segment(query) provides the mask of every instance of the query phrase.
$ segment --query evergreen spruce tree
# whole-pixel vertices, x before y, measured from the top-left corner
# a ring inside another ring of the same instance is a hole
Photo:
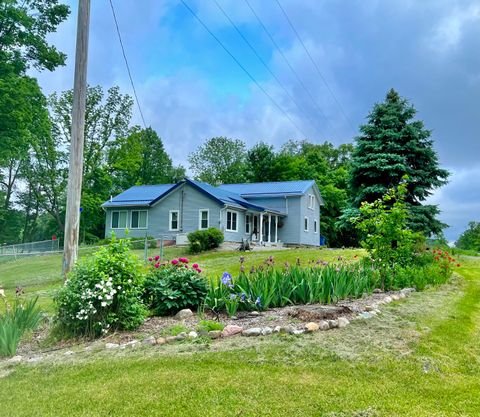
[[[363,201],[371,202],[381,197],[389,189],[398,185],[404,175],[408,176],[406,200],[410,210],[409,227],[414,231],[421,231],[427,236],[434,234],[440,234],[445,225],[436,218],[440,211],[437,206],[424,204],[425,199],[437,188],[447,183],[448,171],[440,168],[431,137],[431,131],[426,129],[422,121],[414,120],[416,108],[392,89],[387,93],[384,103],[375,104],[368,118],[368,122],[360,127],[361,135],[356,138],[356,147],[352,156],[352,163],[350,184],[352,195],[352,206],[357,209]]]

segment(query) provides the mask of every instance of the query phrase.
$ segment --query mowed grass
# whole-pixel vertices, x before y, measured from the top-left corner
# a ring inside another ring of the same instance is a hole
[[[480,260],[463,258],[459,272],[463,278],[445,286],[412,295],[407,300],[384,306],[382,316],[366,321],[356,321],[346,328],[296,337],[236,338],[204,345],[185,344],[163,346],[120,354],[104,351],[92,356],[51,363],[24,365],[13,368],[12,373],[0,379],[0,416],[7,416],[331,416],[480,416]]]
[[[308,249],[273,250],[242,253],[238,251],[214,251],[192,256],[187,253],[186,248],[164,248],[164,259],[168,260],[181,256],[186,256],[193,262],[199,263],[205,274],[210,277],[221,275],[225,271],[235,274],[239,272],[240,266],[239,260],[240,256],[244,256],[247,270],[252,266],[257,266],[269,256],[273,256],[279,266],[286,262],[295,263],[298,257],[304,264],[310,260],[318,260],[335,261],[340,256],[350,261],[356,255],[360,255],[364,252],[357,250],[340,250],[318,249],[314,248]],[[60,254],[53,255],[33,256],[21,258],[15,261],[0,263],[0,287],[4,288],[9,299],[13,297],[17,286],[21,286],[27,295],[39,296],[39,306],[49,312],[53,312],[52,299],[56,289],[63,283],[61,272],[62,266],[62,258]],[[80,250],[80,259],[90,256],[93,250]],[[160,249],[148,249],[148,256],[160,255]],[[143,250],[134,250],[138,257],[143,260],[145,255]]]

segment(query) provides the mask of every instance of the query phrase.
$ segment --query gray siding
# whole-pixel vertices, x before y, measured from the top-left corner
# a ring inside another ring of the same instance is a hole
[[[314,192],[312,186],[301,199],[300,204],[301,211],[300,218],[300,228],[299,226],[300,234],[300,244],[319,246],[320,240],[320,205],[315,193]],[[315,206],[313,210],[308,207],[308,203],[309,195],[315,195]],[[304,232],[304,220],[307,216],[309,225],[308,232]],[[314,219],[317,223],[317,230],[318,231],[314,232]]]
[[[200,210],[205,209],[209,210],[209,226],[220,228],[220,210],[222,206],[212,199],[189,185],[186,185],[177,189],[148,209],[148,229],[129,229],[129,237],[143,237],[146,233],[150,236],[157,237],[164,236],[168,238],[173,238],[178,234],[187,233],[198,230]],[[171,210],[178,210],[180,214],[179,221],[179,231],[169,231],[169,214]],[[108,209],[106,215],[106,237],[111,236],[111,212],[118,209]],[[117,210],[128,212],[127,219],[127,225],[130,225],[131,217],[131,211],[137,208],[126,208]],[[114,229],[115,234],[119,237],[125,237],[125,229]]]
[[[278,229],[279,240],[284,243],[291,244],[300,244],[300,237],[299,218],[301,214],[301,210],[300,205],[301,197],[288,197],[286,203],[286,211],[287,215],[282,219],[283,223],[282,227]]]

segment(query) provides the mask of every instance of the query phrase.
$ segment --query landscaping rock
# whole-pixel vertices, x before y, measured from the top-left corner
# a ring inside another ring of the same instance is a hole
[[[276,326],[273,331],[275,333],[286,333],[286,331],[285,327],[280,326]]]
[[[182,309],[173,317],[178,320],[183,320],[191,317],[195,314],[189,309]]]
[[[400,300],[400,296],[397,294],[392,294],[391,296],[392,300],[396,301]]]
[[[306,324],[305,325],[305,329],[307,333],[309,333],[314,332],[319,330],[319,324],[318,324],[314,322],[310,322]]]
[[[217,339],[221,337],[222,333],[222,331],[220,330],[213,330],[208,332],[209,337],[213,339]]]
[[[32,363],[40,362],[43,358],[40,356],[35,356],[33,357],[32,357],[28,359],[27,358],[27,362]]]
[[[10,363],[18,363],[22,361],[23,357],[19,355],[15,355],[17,356],[14,356],[7,361]]]
[[[176,337],[177,340],[183,340],[187,338],[187,334],[186,332],[183,332],[179,333]]]
[[[223,329],[222,333],[222,337],[227,338],[225,337],[230,337],[243,332],[243,327],[236,325],[228,325]]]
[[[325,331],[330,329],[329,323],[327,321],[323,320],[322,320],[318,323],[319,327],[319,330]]]
[[[294,329],[291,334],[296,335],[300,335],[306,332],[305,331],[304,329]]]
[[[383,301],[386,303],[390,303],[394,300],[389,296],[386,296]]]
[[[65,357],[66,356],[69,356],[74,354],[74,352],[69,350],[69,351],[64,352]]]
[[[208,337],[208,331],[206,330],[199,330],[198,335],[202,337]]]
[[[369,319],[373,317],[372,313],[370,312],[364,312],[360,313],[357,317],[361,319]]]
[[[238,320],[238,317],[236,316],[231,316],[230,319],[233,320]]]
[[[119,347],[120,345],[116,343],[106,343],[105,348],[108,349],[114,349]]]
[[[242,335],[249,337],[262,335],[262,329],[260,328],[248,328],[250,329],[243,330]]]
[[[335,328],[339,327],[338,326],[338,320],[327,320],[328,324],[330,329]]]
[[[399,292],[401,293],[398,293],[399,298],[402,299],[406,298],[406,294],[403,292]]]
[[[373,290],[373,293],[376,294],[381,294],[383,291],[379,288],[377,288]]]
[[[154,345],[156,344],[156,340],[154,336],[150,336],[145,339],[144,339],[142,343],[146,345]]]
[[[262,329],[262,335],[269,335],[273,333],[273,329],[270,327],[265,327],[263,328]]]
[[[248,316],[252,317],[256,317],[260,316],[260,312],[256,311],[253,311],[249,313]]]
[[[194,339],[198,338],[198,333],[194,331],[192,331],[188,333],[188,337],[192,339]]]
[[[375,309],[374,306],[370,305],[367,305],[363,308],[365,308],[365,311],[370,312],[368,311],[373,311]]]
[[[128,341],[130,342],[125,343],[125,347],[134,347],[140,343],[139,341],[134,339],[135,340]]]
[[[338,320],[338,327],[341,328],[345,327],[350,324],[350,323],[348,319],[344,317],[340,317]]]
[[[162,345],[167,343],[167,341],[165,337],[160,337],[156,339],[156,344],[158,345]]]

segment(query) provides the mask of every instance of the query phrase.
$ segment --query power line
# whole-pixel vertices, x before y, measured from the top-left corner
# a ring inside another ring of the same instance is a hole
[[[298,103],[288,90],[280,80],[273,72],[265,61],[260,55],[255,48],[244,35],[217,0],[214,0],[217,6],[227,19],[234,28],[239,35],[249,47],[255,55],[285,93],[296,106],[300,111],[310,122],[314,128],[321,136],[325,136],[323,132],[316,126],[312,119],[304,110]]]
[[[126,67],[130,81],[133,91],[136,103],[145,129],[147,128],[142,110],[139,101],[134,83],[130,68],[123,43],[118,23],[114,7],[112,0],[109,0],[115,24],[118,37],[122,52]]]
[[[318,112],[325,120],[330,126],[333,130],[333,127],[325,114],[322,110],[320,106],[315,98],[307,87],[291,64],[286,56],[281,49],[271,33],[265,25],[248,0],[243,0],[247,5],[273,44],[295,77],[299,84],[307,94],[314,106]]]
[[[306,138],[307,136],[305,133],[295,122],[288,114],[273,98],[261,85],[253,76],[240,62],[233,54],[224,44],[208,27],[203,21],[193,10],[186,2],[185,0],[180,0],[186,8],[196,19],[204,28],[217,42],[224,50],[235,62],[247,75],[256,85],[263,93],[285,116],[300,133]]]
[[[353,125],[333,91],[330,87],[327,81],[323,75],[320,69],[307,48],[299,34],[295,28],[293,24],[285,10],[281,5],[279,0],[275,0],[277,4],[283,13],[289,25],[299,41],[319,75],[324,84],[336,103],[344,117],[349,124],[354,133],[355,131]]]

